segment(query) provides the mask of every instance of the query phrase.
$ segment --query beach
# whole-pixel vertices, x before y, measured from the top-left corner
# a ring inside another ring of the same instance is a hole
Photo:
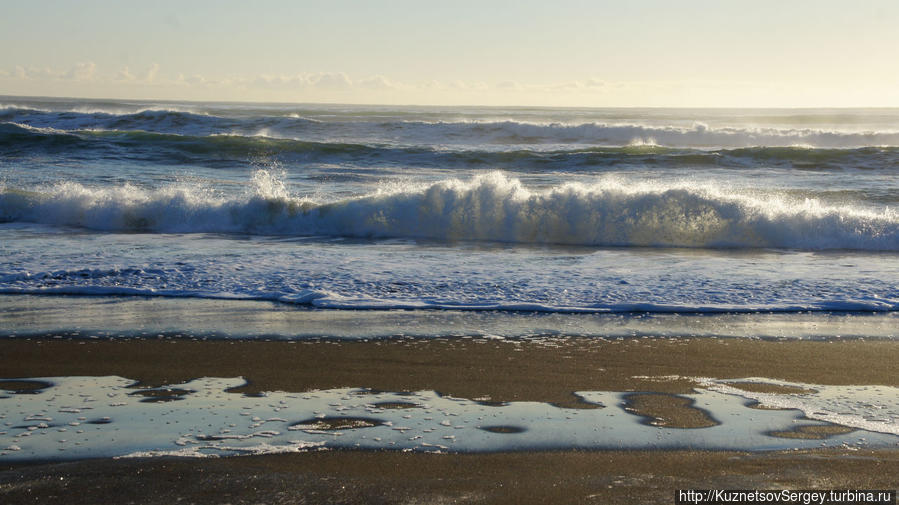
[[[0,502],[17,503],[672,503],[677,489],[896,489],[899,454],[899,261],[896,109],[702,109],[404,106],[155,101],[1,97],[0,119]]]
[[[509,453],[474,455],[437,455],[408,453],[328,452],[275,456],[253,456],[203,461],[172,459],[90,461],[4,468],[0,473],[3,497],[13,503],[98,503],[102,502],[171,503],[555,503],[671,504],[678,489],[895,489],[896,451],[862,451],[858,452],[822,451],[778,453],[628,452],[577,452]]]
[[[662,398],[641,404],[636,397],[630,406],[635,418],[665,420],[665,425],[681,430],[702,429],[710,414],[679,400],[699,386],[691,377],[741,378],[759,377],[806,384],[899,386],[894,372],[899,346],[894,340],[819,341],[691,338],[538,338],[510,341],[479,338],[463,338],[296,341],[265,339],[215,340],[168,335],[124,338],[76,338],[49,334],[3,339],[3,377],[120,376],[135,380],[140,388],[185,383],[197,377],[244,377],[247,385],[229,392],[234,397],[275,391],[304,392],[345,387],[404,392],[435,390],[446,396],[490,402],[545,402],[571,409],[597,409],[573,394],[577,391],[621,391]],[[895,489],[898,447],[838,447],[773,450],[710,450],[685,446],[675,449],[652,450],[580,449],[427,453],[392,450],[312,449],[298,453],[216,458],[148,457],[4,463],[0,472],[0,493],[8,503],[96,503],[100,502],[193,503],[671,503],[676,489],[797,489],[838,488]],[[811,430],[805,436],[820,441],[841,431]],[[796,394],[794,389],[769,385],[767,390],[777,394]]]
[[[345,387],[360,387],[389,391],[435,390],[448,395],[470,399],[485,398],[495,401],[531,401],[576,405],[575,391],[654,391],[668,393],[688,393],[694,385],[690,377],[739,378],[759,377],[814,384],[899,386],[899,378],[893,373],[899,354],[899,344],[892,341],[766,341],[745,339],[643,338],[605,341],[592,338],[552,338],[504,341],[475,338],[387,339],[364,342],[335,340],[294,342],[286,341],[232,340],[193,341],[188,338],[159,337],[101,340],[43,337],[6,339],[0,343],[7,359],[3,366],[5,377],[99,376],[117,375],[155,386],[184,382],[197,377],[245,377],[249,382],[242,392],[286,391],[297,392]]]

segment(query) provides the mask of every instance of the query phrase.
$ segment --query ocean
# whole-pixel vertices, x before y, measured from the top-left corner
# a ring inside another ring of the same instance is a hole
[[[0,286],[5,337],[65,333],[78,338],[199,335],[205,338],[348,339],[468,337],[503,339],[558,337],[743,337],[767,339],[896,339],[899,325],[899,109],[593,109],[205,103],[0,97]],[[381,439],[335,438],[325,431],[354,425],[316,425],[314,410],[336,418],[354,391],[334,388],[288,419],[295,424],[272,434],[252,425],[248,436],[195,437],[191,455],[227,453],[237,441],[260,452],[272,451],[271,436],[296,450],[322,446],[379,448]],[[880,420],[850,396],[895,395],[894,387],[860,392],[819,386],[817,400],[787,402],[790,411],[754,411],[772,425],[799,422],[798,408],[817,423],[832,422],[872,431],[868,439],[894,445],[899,424],[899,407],[890,402]],[[614,447],[680,447],[686,432],[668,428],[665,441],[652,445],[654,427],[621,419],[615,443],[588,438],[597,418],[558,439],[570,412],[544,403],[540,408],[508,404],[508,418],[551,419],[523,449]],[[773,428],[748,425],[751,434],[734,443],[729,421],[688,440],[711,449],[766,449],[822,443],[768,437]],[[426,437],[427,447],[500,450],[517,428],[502,420],[495,431],[457,432],[445,425]],[[187,435],[158,431],[163,442],[149,444],[139,436],[124,449],[99,437],[72,452],[83,456],[174,453]],[[737,424],[745,402],[713,378],[691,399]],[[219,402],[235,378],[197,379],[181,389],[208,392],[203,402]],[[420,391],[416,401],[459,409],[473,424],[489,405],[448,401]],[[105,377],[93,386],[124,402],[128,379]],[[87,386],[71,378],[39,379],[74,397]],[[202,307],[228,302],[240,315],[203,315]],[[419,428],[358,424],[399,438]],[[625,397],[586,391],[584,401],[610,405]],[[112,317],[119,306],[127,313],[175,314],[175,308],[200,307],[172,316]],[[357,400],[355,419],[366,419],[368,400]],[[833,446],[854,441],[857,434],[827,439]],[[379,402],[412,401],[385,391]],[[25,457],[21,442],[1,456]],[[46,457],[50,446],[35,445],[31,457]],[[301,445],[289,446],[296,430],[308,434]],[[408,422],[399,411],[389,411],[390,423]],[[425,446],[402,440],[398,447],[417,451]],[[235,416],[253,398],[229,405]]]
[[[449,309],[487,311],[698,313],[705,312],[896,311],[899,307],[899,110],[733,110],[478,108],[176,103],[3,98],[0,107],[0,293],[190,297],[263,300],[327,309]]]

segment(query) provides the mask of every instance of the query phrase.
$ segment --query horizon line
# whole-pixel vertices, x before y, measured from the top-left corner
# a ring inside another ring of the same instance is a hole
[[[528,108],[566,110],[593,109],[664,109],[697,110],[701,109],[736,110],[859,110],[867,109],[872,110],[899,109],[899,105],[870,106],[747,106],[660,106],[632,105],[598,106],[589,105],[579,106],[527,105],[522,104],[512,105],[465,104],[415,103],[399,104],[393,103],[308,101],[304,102],[249,100],[244,101],[236,100],[204,100],[182,99],[146,98],[125,98],[74,96],[50,95],[28,95],[0,94],[0,98],[23,99],[89,100],[106,101],[163,102],[203,104],[236,104],[245,105],[256,104],[279,105],[345,106],[374,107],[424,107],[475,108],[514,109],[524,109]]]

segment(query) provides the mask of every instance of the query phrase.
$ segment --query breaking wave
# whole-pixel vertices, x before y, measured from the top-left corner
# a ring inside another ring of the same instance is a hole
[[[262,169],[254,174],[252,188],[243,197],[222,198],[195,186],[179,185],[148,191],[131,186],[97,189],[65,182],[36,192],[0,187],[0,221],[42,223],[118,232],[171,233],[209,232],[275,235],[429,239],[441,241],[491,241],[522,244],[557,244],[587,246],[836,249],[882,251],[899,251],[899,214],[895,209],[826,204],[814,198],[799,199],[776,193],[741,192],[710,185],[683,183],[636,183],[606,177],[591,185],[570,183],[539,191],[526,188],[520,181],[495,171],[466,181],[450,179],[431,184],[411,184],[382,187],[373,193],[330,203],[290,195],[281,180]]]
[[[588,122],[582,123],[546,123],[510,120],[494,121],[476,120],[445,121],[428,121],[396,117],[388,119],[377,118],[323,121],[292,114],[267,112],[261,115],[246,114],[231,116],[167,109],[147,109],[120,114],[100,111],[52,111],[8,106],[0,109],[0,122],[15,123],[41,128],[50,128],[67,131],[80,130],[133,130],[184,135],[203,135],[226,134],[308,140],[329,141],[336,135],[346,141],[346,135],[369,142],[383,142],[400,145],[486,144],[503,145],[544,144],[578,144],[594,146],[629,146],[633,145],[712,149],[728,149],[752,147],[789,147],[796,146],[843,149],[869,147],[899,146],[899,131],[842,131],[814,128],[735,127],[712,127],[699,122],[686,126]]]
[[[433,129],[450,138],[473,138],[488,139],[496,143],[520,144],[529,143],[569,143],[608,146],[651,146],[700,148],[790,147],[797,146],[819,148],[855,148],[871,146],[899,146],[899,131],[883,132],[846,132],[810,129],[746,128],[713,128],[701,123],[696,123],[691,127],[588,123],[580,124],[539,124],[510,121],[497,122],[445,123],[408,123],[409,128],[414,126],[423,130]]]
[[[107,156],[144,160],[151,159],[174,163],[196,158],[200,163],[225,159],[243,163],[257,152],[277,156],[282,159],[306,162],[344,163],[362,160],[372,164],[408,164],[413,166],[454,167],[508,167],[518,170],[557,170],[576,171],[607,167],[710,167],[743,168],[762,167],[823,170],[862,169],[895,169],[899,163],[899,147],[819,148],[797,147],[750,147],[727,149],[674,148],[652,145],[632,145],[617,147],[571,146],[566,148],[497,150],[480,148],[455,148],[424,146],[403,146],[350,142],[322,142],[270,137],[223,134],[207,135],[186,135],[135,130],[64,130],[13,123],[0,123],[0,154],[31,153],[37,151],[70,153],[74,150],[101,151]]]

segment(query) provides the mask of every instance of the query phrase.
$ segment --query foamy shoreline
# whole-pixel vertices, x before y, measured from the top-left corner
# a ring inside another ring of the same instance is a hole
[[[12,295],[0,293],[0,330],[8,337],[55,337],[80,339],[141,338],[313,340],[321,339],[360,340],[399,338],[471,337],[501,339],[537,339],[547,337],[593,337],[607,339],[646,337],[679,338],[683,337],[809,340],[899,339],[899,312],[803,310],[729,312],[725,311],[619,312],[547,312],[523,307],[519,310],[403,309],[384,307],[365,310],[335,310],[262,300],[153,296]]]

